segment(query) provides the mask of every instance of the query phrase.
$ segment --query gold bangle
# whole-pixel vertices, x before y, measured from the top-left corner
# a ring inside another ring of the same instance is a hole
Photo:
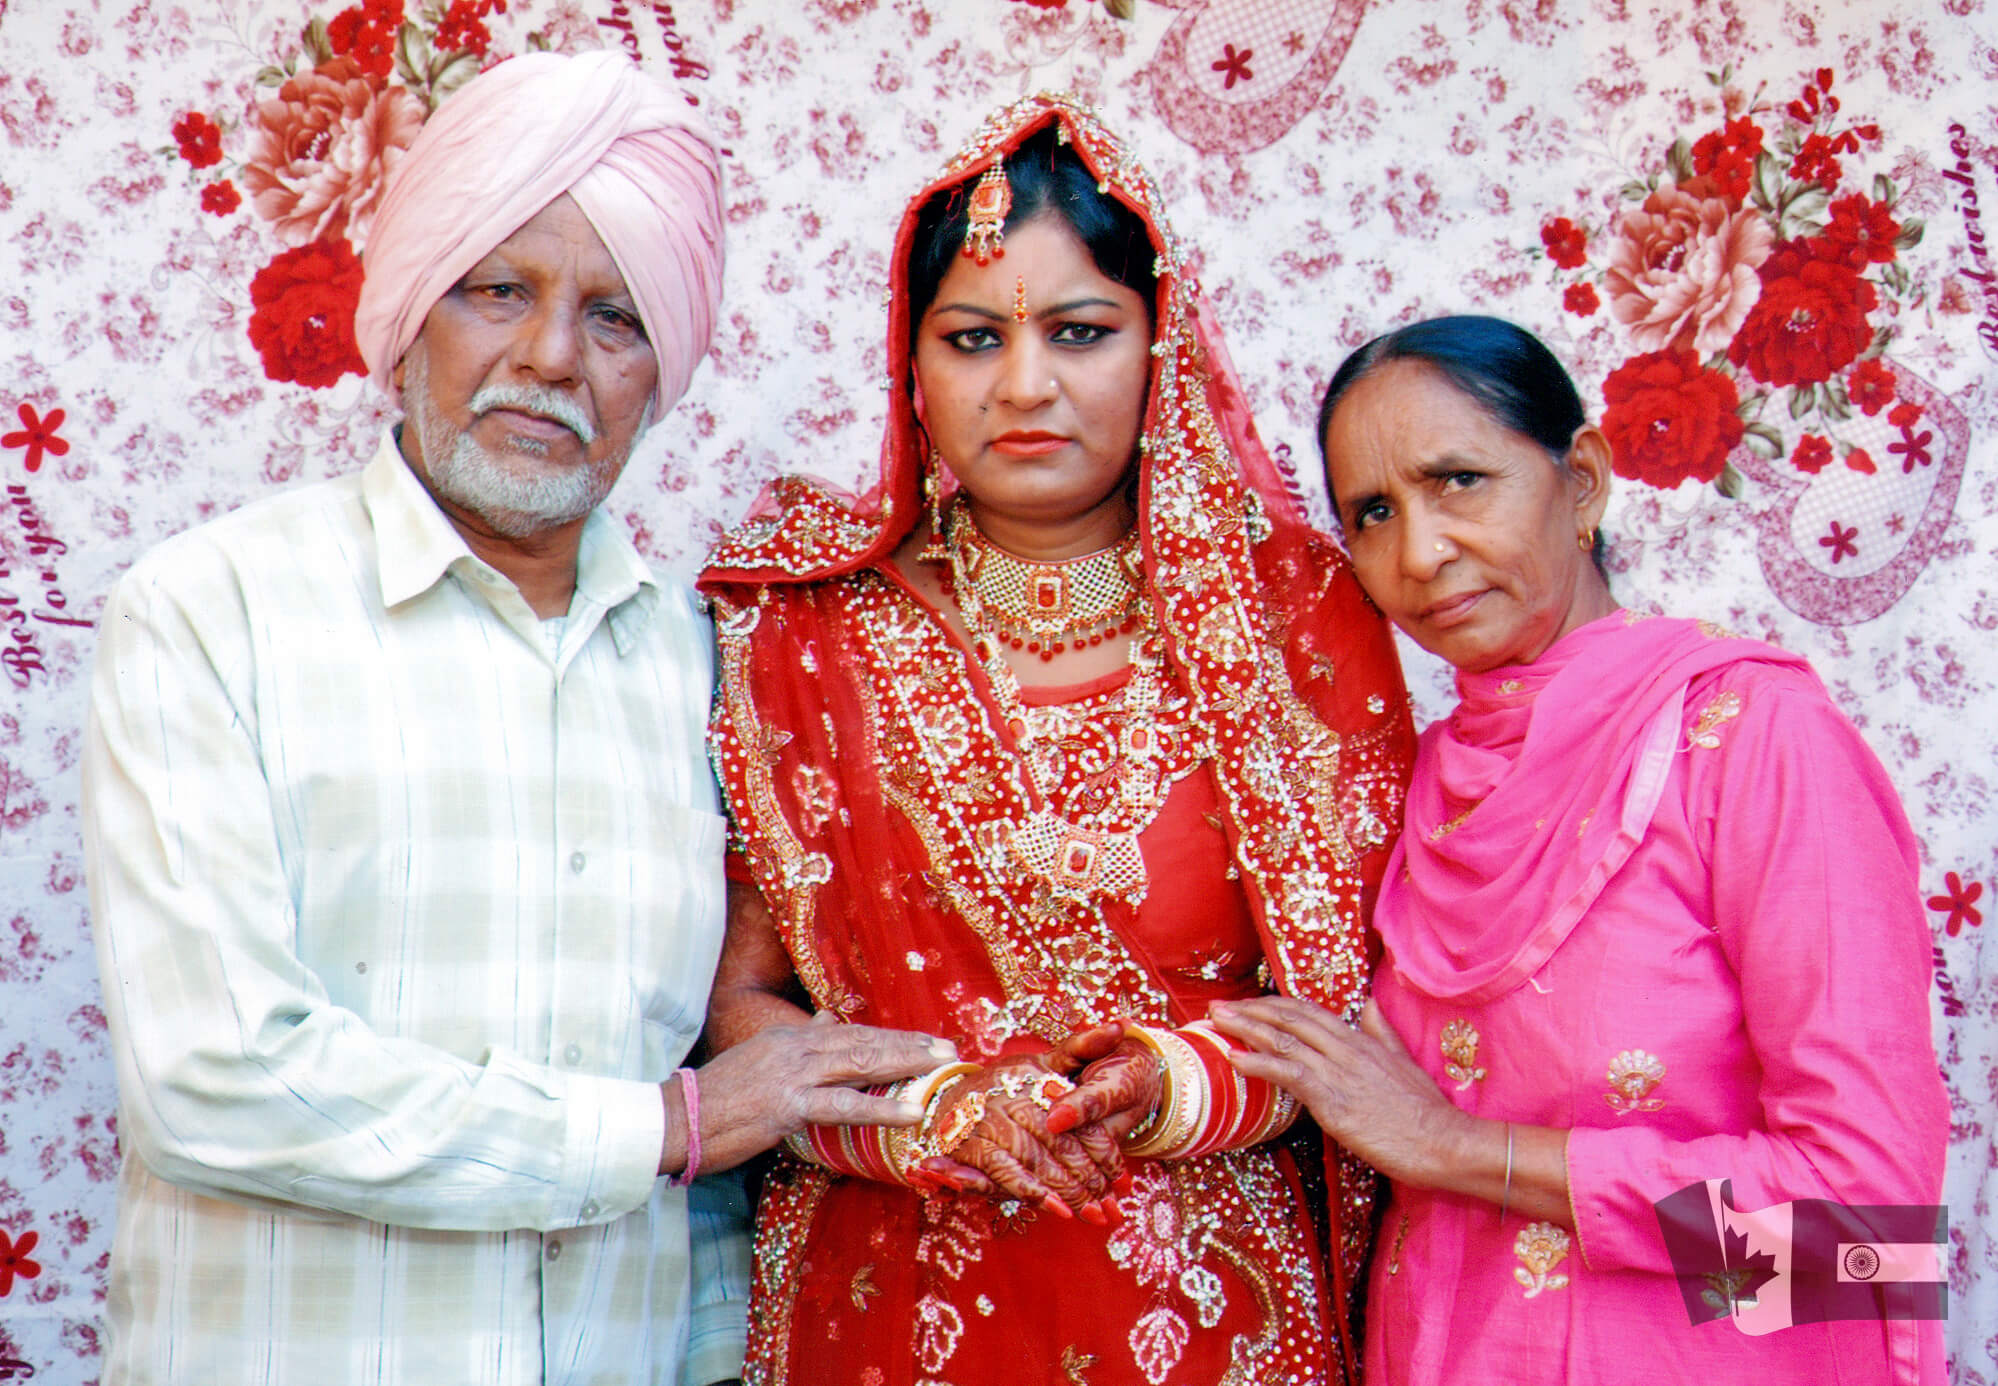
[[[1126,1032],[1156,1052],[1164,1063],[1164,1088],[1156,1114],[1156,1128],[1148,1124],[1141,1139],[1126,1138],[1125,1154],[1134,1158],[1165,1158],[1184,1153],[1205,1123],[1209,1102],[1205,1071],[1191,1045],[1175,1033],[1133,1025]]]
[[[1504,1220],[1508,1213],[1513,1169],[1514,1143],[1514,1129],[1512,1123],[1506,1122],[1507,1144],[1503,1194],[1500,1211],[1500,1220]]]
[[[944,1065],[919,1079],[909,1080],[910,1090],[904,1097],[922,1107],[922,1115],[913,1126],[885,1128],[883,1144],[886,1162],[893,1177],[906,1186],[910,1170],[921,1161],[948,1153],[947,1144],[939,1139],[936,1118],[943,1099],[951,1090],[981,1069],[979,1064],[956,1062]],[[975,1094],[967,1102],[979,1104],[969,1124],[974,1125],[984,1112],[980,1095]],[[954,1123],[954,1127],[969,1128],[962,1123]]]

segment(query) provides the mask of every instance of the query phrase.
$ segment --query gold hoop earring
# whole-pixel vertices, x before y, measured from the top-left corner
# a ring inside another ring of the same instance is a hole
[[[1587,553],[1594,550],[1596,538],[1596,532],[1593,528],[1578,535],[1578,547],[1580,551]]]

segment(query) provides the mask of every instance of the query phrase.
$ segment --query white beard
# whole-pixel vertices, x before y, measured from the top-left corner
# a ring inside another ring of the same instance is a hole
[[[609,495],[642,431],[623,449],[576,467],[559,467],[533,462],[534,442],[516,438],[517,453],[496,453],[445,419],[428,388],[427,349],[420,338],[404,356],[404,407],[432,488],[439,497],[477,516],[499,536],[517,540],[585,517]],[[476,392],[467,405],[474,417],[496,407],[527,408],[562,421],[587,445],[595,441],[596,430],[574,401],[547,387],[487,386]]]

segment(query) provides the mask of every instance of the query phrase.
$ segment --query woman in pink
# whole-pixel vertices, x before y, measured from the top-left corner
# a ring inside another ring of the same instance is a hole
[[[1374,1255],[1365,1342],[1369,1379],[1398,1386],[1451,1382],[1943,1383],[1938,1294],[1881,1275],[1882,1259],[1831,1244],[1928,1242],[1937,1222],[1948,1113],[1928,1027],[1928,939],[1915,888],[1916,846],[1888,778],[1802,659],[1708,625],[1622,610],[1595,557],[1612,458],[1558,362],[1531,335],[1490,318],[1447,318],[1406,327],[1360,349],[1329,384],[1320,429],[1335,504],[1362,587],[1396,626],[1456,667],[1460,706],[1422,736],[1406,819],[1374,917],[1386,951],[1358,1028],[1302,1001],[1258,999],[1213,1008],[1220,1027],[1260,1051],[1236,1062],[1305,1100],[1327,1132],[1389,1176],[1393,1189]],[[1842,1231],[1821,1226],[1833,1205],[1928,1205]]]

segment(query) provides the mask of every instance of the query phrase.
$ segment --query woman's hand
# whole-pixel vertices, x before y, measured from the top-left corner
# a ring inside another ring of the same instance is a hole
[[[1411,1056],[1370,998],[1356,1028],[1323,1008],[1291,998],[1265,997],[1214,1004],[1209,1017],[1216,1027],[1252,1048],[1231,1058],[1243,1073],[1275,1083],[1303,1102],[1326,1133],[1392,1179],[1428,1188],[1448,1182],[1442,1175],[1451,1153],[1482,1123],[1455,1107]]]
[[[1573,1227],[1573,1206],[1567,1179],[1566,1129],[1475,1117],[1456,1108],[1412,1057],[1371,998],[1356,1028],[1318,1006],[1289,998],[1269,997],[1214,1004],[1209,1015],[1217,1027],[1253,1049],[1230,1057],[1242,1072],[1276,1083],[1304,1102],[1325,1132],[1396,1182],[1470,1195],[1497,1205],[1504,1214]]]
[[[1109,1138],[1112,1148],[1120,1150],[1120,1142],[1153,1115],[1165,1091],[1163,1063],[1156,1052],[1139,1040],[1125,1036],[1108,1055],[1084,1068],[1078,1086],[1055,1103],[1046,1116],[1049,1131],[1059,1134],[1075,1130],[1080,1138],[1094,1126]],[[1116,1162],[1121,1170],[1121,1154]]]
[[[1072,1213],[1103,1226],[1110,1220],[1103,1205],[1121,1180],[1122,1160],[1115,1134],[1098,1122],[1078,1127],[1070,1118],[1059,1132],[1051,1128],[1050,1117],[1077,1091],[1071,1076],[1100,1064],[1113,1066],[1089,1101],[1106,1104],[1110,1092],[1130,1082],[1117,1076],[1123,1065],[1114,1064],[1123,1039],[1122,1025],[1114,1024],[1076,1032],[1046,1052],[1005,1057],[947,1090],[933,1121],[946,1140],[946,1155],[921,1162],[910,1174],[919,1187],[942,1187],[1034,1203],[1064,1218]],[[960,1135],[952,1135],[954,1127],[969,1127]]]

